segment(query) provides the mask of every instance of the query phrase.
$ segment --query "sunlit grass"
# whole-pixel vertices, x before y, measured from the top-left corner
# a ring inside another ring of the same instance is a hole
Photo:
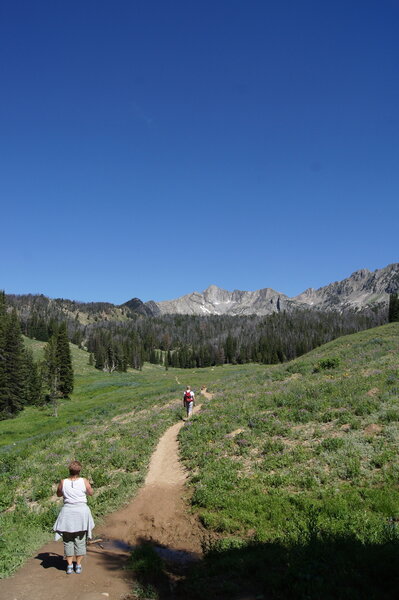
[[[393,324],[338,339],[288,364],[269,367],[218,383],[214,399],[180,433],[182,452],[186,465],[191,472],[192,502],[203,523],[219,539],[210,543],[203,564],[193,568],[183,585],[184,594],[194,599],[249,597],[293,598],[311,600],[343,598],[361,600],[365,597],[389,600],[397,591],[396,565],[399,555],[399,537],[396,522],[399,517],[399,462],[399,323]]]
[[[360,536],[366,535],[357,521],[372,523],[378,528],[388,517],[399,515],[399,496],[395,482],[399,472],[397,460],[399,449],[399,324],[392,324],[336,340],[291,363],[264,368],[233,380],[219,383],[215,397],[180,435],[183,456],[188,467],[195,472],[191,480],[194,492],[193,502],[207,527],[222,532],[253,536],[263,540],[298,536],[306,525],[308,505],[317,506],[320,524],[327,531],[352,531]]]

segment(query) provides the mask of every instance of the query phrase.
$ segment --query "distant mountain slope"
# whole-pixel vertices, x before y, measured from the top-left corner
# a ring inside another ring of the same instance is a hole
[[[311,288],[294,298],[295,301],[306,304],[311,307],[315,307],[324,309],[332,309],[359,308],[376,305],[383,303],[388,303],[389,293],[397,293],[399,290],[399,263],[394,263],[382,269],[378,269],[372,272],[366,269],[359,270],[353,273],[350,277],[339,282],[332,283],[317,290]]]
[[[284,294],[267,287],[256,291],[245,291],[235,290],[231,292],[212,285],[201,293],[195,292],[173,300],[167,301],[146,303],[155,314],[155,306],[159,314],[225,315],[267,315],[274,312],[287,311],[300,307],[315,308],[326,310],[343,310],[349,308],[364,308],[388,303],[389,294],[399,291],[399,262],[371,272],[366,269],[359,270],[343,281],[332,283],[317,290],[310,288],[294,298],[290,298]]]
[[[125,321],[138,316],[161,316],[167,314],[197,315],[201,316],[214,315],[246,316],[255,314],[261,316],[284,311],[289,312],[299,307],[314,308],[325,310],[344,310],[350,308],[360,309],[387,304],[390,293],[399,292],[399,263],[395,263],[371,272],[366,269],[357,271],[342,281],[332,283],[317,290],[310,288],[293,298],[270,288],[265,288],[255,291],[247,291],[235,290],[231,292],[212,285],[201,293],[195,291],[174,300],[157,302],[153,301],[143,302],[135,297],[120,306],[105,302],[84,303],[66,299],[51,299],[43,295],[6,295],[8,304],[15,307],[24,320],[35,314],[47,318],[75,320],[85,326],[100,321]]]
[[[85,303],[62,298],[52,299],[42,295],[34,295],[30,294],[22,295],[6,294],[6,298],[8,305],[16,308],[20,316],[24,321],[29,318],[38,315],[47,319],[55,318],[57,320],[75,320],[81,324],[86,325],[98,321],[123,321],[129,318],[131,314],[131,309],[127,306],[117,306],[111,303],[103,302],[97,302]]]

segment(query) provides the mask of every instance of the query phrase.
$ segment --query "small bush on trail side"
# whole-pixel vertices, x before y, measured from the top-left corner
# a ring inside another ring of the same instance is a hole
[[[345,441],[341,438],[336,438],[338,437],[334,438],[327,438],[323,440],[320,446],[323,449],[327,451],[331,451],[333,452],[343,447],[345,443]]]
[[[137,547],[132,551],[128,565],[128,568],[132,570],[133,576],[135,580],[135,584],[133,588],[134,597],[138,600],[157,600],[175,597],[171,592],[171,588],[176,586],[175,573],[170,581],[169,568],[169,563],[163,560],[152,543],[143,539]],[[178,564],[173,570],[177,574],[181,569]]]
[[[330,358],[326,358],[319,361],[314,369],[314,373],[317,373],[321,371],[328,370],[336,369],[340,364],[340,361],[339,357],[328,357]]]
[[[154,549],[153,545],[145,541],[132,551],[129,563],[129,566],[133,571],[136,577],[146,578],[148,579],[161,575],[163,568],[163,561]]]

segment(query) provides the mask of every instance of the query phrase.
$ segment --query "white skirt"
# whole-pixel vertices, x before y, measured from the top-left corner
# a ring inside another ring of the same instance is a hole
[[[75,504],[64,504],[52,529],[56,532],[55,537],[56,541],[61,538],[63,532],[67,532],[72,533],[77,532],[86,531],[88,538],[92,538],[92,530],[94,527],[94,523],[90,509],[86,503],[79,503]]]

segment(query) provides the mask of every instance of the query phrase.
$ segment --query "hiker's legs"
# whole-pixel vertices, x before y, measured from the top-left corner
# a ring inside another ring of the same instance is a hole
[[[187,403],[187,417],[188,419],[191,415],[193,410],[193,401]]]
[[[82,532],[63,532],[64,552],[68,565],[72,565],[74,556],[78,565],[80,564],[84,555],[86,555],[86,531]]]
[[[67,565],[72,565],[73,561],[73,557],[75,556],[74,545],[74,540],[75,534],[73,533],[67,532],[63,532],[62,536],[64,545],[64,555],[67,561]]]
[[[81,532],[77,532],[79,533],[75,534],[74,547],[77,565],[80,565],[83,557],[84,556],[86,555],[86,537],[87,535],[85,531]]]

